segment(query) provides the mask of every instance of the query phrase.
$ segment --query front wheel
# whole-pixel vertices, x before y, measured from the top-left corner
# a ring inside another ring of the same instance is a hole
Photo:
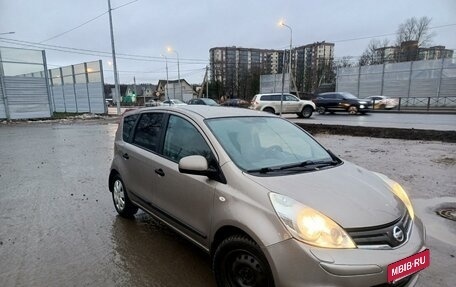
[[[234,235],[223,240],[217,248],[214,255],[213,262],[213,267],[217,284],[218,286],[237,287],[274,287],[273,276],[266,258],[259,247],[254,241],[247,237],[242,235]]]
[[[306,118],[310,118],[312,116],[313,112],[313,108],[310,106],[304,106],[301,112],[301,117]]]
[[[126,218],[130,218],[134,216],[138,210],[138,209],[129,199],[124,185],[122,180],[121,180],[120,176],[116,175],[114,179],[112,194],[113,201],[115,208],[119,215]]]
[[[351,115],[356,115],[358,112],[358,108],[355,106],[350,106],[348,109],[348,113]]]

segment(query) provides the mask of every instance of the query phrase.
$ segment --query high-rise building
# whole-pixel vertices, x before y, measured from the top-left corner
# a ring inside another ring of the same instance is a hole
[[[289,51],[267,49],[245,48],[233,46],[231,47],[217,47],[209,49],[210,54],[211,82],[217,84],[219,89],[218,93],[230,97],[239,97],[248,99],[258,91],[260,75],[282,73],[283,68],[287,69]],[[327,80],[327,72],[331,70],[332,62],[334,55],[334,43],[318,42],[311,44],[293,48],[292,53],[291,76],[292,80],[291,87],[291,91],[314,91],[321,80]]]
[[[262,74],[271,74],[282,73],[283,51],[278,50],[233,47],[216,47],[210,49],[210,58],[211,82],[219,84],[223,96],[247,98],[252,96],[256,92],[254,87],[259,85],[259,76]]]
[[[314,92],[317,89],[321,82],[329,82],[331,75],[334,56],[334,43],[328,43],[323,41],[294,48],[293,53],[292,62],[293,76],[296,80],[296,87],[298,91]]]
[[[383,47],[375,49],[375,64],[391,63],[398,62],[412,61],[427,60],[433,60],[445,58],[452,58],[454,51],[450,49],[446,49],[445,46],[421,47],[418,46],[418,41],[406,41],[402,42],[400,46]]]

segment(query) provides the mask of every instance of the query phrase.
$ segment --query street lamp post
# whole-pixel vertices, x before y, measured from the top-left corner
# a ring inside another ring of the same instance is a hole
[[[289,77],[289,91],[291,91],[291,73],[292,55],[292,28],[288,25],[283,21],[283,20],[279,22],[279,25],[283,27],[287,27],[290,31],[290,40],[289,57],[288,71]]]
[[[166,86],[165,91],[167,99],[168,99],[169,105],[171,105],[171,103],[169,97],[168,88],[169,84],[168,69],[168,64],[167,57],[164,55],[160,55],[165,58],[166,72]]]
[[[286,27],[290,30],[290,39],[289,58],[288,70],[289,78],[289,92],[291,92],[291,77],[292,79],[291,72],[291,66],[292,48],[292,29],[289,25],[285,24],[285,22],[286,21],[282,20],[278,22],[279,26]],[[284,79],[284,75],[282,81],[282,86],[281,103],[280,116],[282,115],[283,99],[283,93]],[[284,73],[282,67],[282,74]],[[284,56],[285,58],[285,54],[284,52]]]
[[[179,56],[178,52],[170,47],[168,47],[167,50],[169,52],[174,52],[176,54],[177,58],[178,74],[179,93],[180,100],[182,100],[183,101],[182,86],[181,87],[180,72]]]
[[[117,115],[121,114],[120,102],[121,98],[119,85],[116,59],[115,48],[114,39],[113,28],[111,10],[112,12],[110,0],[108,0],[109,15],[110,31],[111,40],[113,68],[114,72],[115,90],[117,111]]]

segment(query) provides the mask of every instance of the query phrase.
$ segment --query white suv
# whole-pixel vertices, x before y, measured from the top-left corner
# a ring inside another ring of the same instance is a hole
[[[312,101],[302,100],[291,94],[283,94],[282,111],[283,114],[290,113],[296,113],[299,117],[303,118],[307,118],[311,117],[316,108],[315,104]],[[251,104],[250,109],[259,110],[276,114],[280,114],[281,104],[281,93],[273,93],[269,94],[258,94],[253,97]]]

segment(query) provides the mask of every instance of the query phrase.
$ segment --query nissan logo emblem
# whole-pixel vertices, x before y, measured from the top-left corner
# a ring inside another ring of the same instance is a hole
[[[404,233],[400,227],[396,226],[393,229],[393,236],[398,242],[402,242],[404,239]]]

